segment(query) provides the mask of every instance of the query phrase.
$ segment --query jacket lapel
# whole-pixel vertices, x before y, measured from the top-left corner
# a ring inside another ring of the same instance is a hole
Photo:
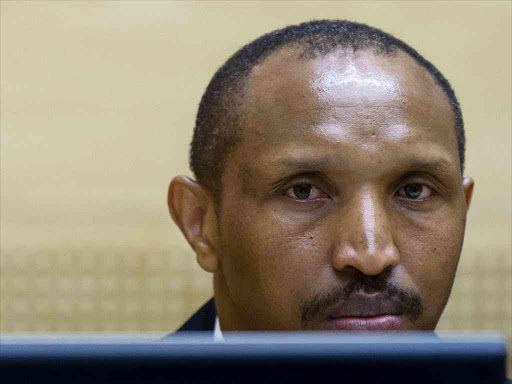
[[[215,322],[216,314],[216,310],[214,297],[207,302],[193,315],[177,330],[177,332],[190,331],[212,331],[213,333]]]

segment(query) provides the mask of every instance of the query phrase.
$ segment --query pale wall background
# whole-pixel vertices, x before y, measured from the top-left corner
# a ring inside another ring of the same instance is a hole
[[[195,264],[194,255],[169,217],[166,204],[168,182],[175,174],[190,174],[186,159],[198,102],[214,71],[242,45],[275,28],[316,18],[344,18],[377,26],[408,42],[446,74],[460,99],[467,128],[467,173],[477,180],[470,214],[465,246],[453,295],[440,324],[439,330],[498,330],[512,337],[511,181],[511,1],[389,1],[293,2],[43,1],[1,1],[1,243],[0,332],[133,331],[171,332],[212,294],[211,277]]]

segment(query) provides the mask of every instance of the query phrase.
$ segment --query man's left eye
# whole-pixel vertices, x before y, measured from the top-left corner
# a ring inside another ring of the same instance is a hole
[[[427,199],[431,196],[432,192],[430,188],[425,185],[421,184],[410,184],[405,186],[399,190],[399,196],[412,200],[423,200]]]
[[[313,200],[324,196],[323,192],[319,188],[312,184],[299,184],[289,188],[286,192],[286,196],[296,200],[300,200],[304,201]]]

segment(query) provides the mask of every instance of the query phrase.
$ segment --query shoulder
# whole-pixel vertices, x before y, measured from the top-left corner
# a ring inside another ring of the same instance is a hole
[[[177,330],[177,332],[200,331],[213,331],[215,322],[216,314],[216,309],[214,297],[207,302],[194,314]]]

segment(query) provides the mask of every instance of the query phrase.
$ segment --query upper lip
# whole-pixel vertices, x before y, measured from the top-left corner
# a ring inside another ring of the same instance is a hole
[[[329,319],[334,319],[351,317],[353,318],[372,317],[388,315],[400,315],[401,313],[400,303],[386,295],[382,294],[374,294],[358,293],[350,296],[348,299],[338,303],[330,308],[328,310],[326,314]]]

